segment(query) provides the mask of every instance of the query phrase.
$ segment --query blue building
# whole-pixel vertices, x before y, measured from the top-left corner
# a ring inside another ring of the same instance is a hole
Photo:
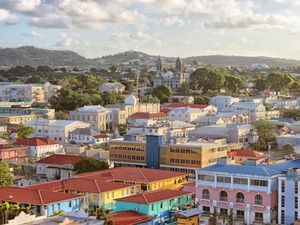
[[[147,135],[146,138],[146,167],[148,168],[159,169],[160,165],[160,146],[162,146],[163,142],[163,137],[160,135]]]
[[[4,188],[0,188],[0,202],[6,202],[15,204],[19,204],[21,206],[32,206],[34,210],[34,214],[37,216],[45,216],[50,217],[56,212],[63,211],[67,213],[70,212],[75,211],[80,209],[83,196],[79,195],[60,192],[55,192],[44,190],[38,190],[30,189],[15,187],[6,187]]]

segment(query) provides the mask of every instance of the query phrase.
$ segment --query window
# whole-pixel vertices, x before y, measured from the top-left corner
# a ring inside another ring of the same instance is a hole
[[[263,203],[263,199],[261,195],[259,194],[258,193],[255,197],[254,202],[255,205],[262,205]]]
[[[255,186],[260,186],[267,187],[268,185],[268,181],[266,180],[251,180],[250,183],[250,185]]]
[[[285,192],[285,180],[282,180],[281,183],[281,191],[284,192]]]
[[[255,222],[263,222],[263,213],[255,212]]]
[[[154,204],[151,205],[152,211],[154,211]]]
[[[228,197],[227,192],[223,191],[221,191],[219,195],[219,200],[222,201],[227,201],[227,195]]]
[[[217,176],[217,182],[226,183],[231,183],[231,177],[225,177]]]
[[[212,181],[212,183],[215,179],[214,176],[208,175],[199,175],[198,178],[199,180],[206,181]]]
[[[248,179],[244,178],[233,178],[233,182],[234,184],[243,185],[248,185]]]
[[[69,201],[69,206],[71,209],[72,205],[72,201]]]
[[[202,198],[205,199],[210,199],[210,194],[209,190],[205,189],[202,191]]]
[[[285,207],[285,196],[282,196],[281,201],[281,207]]]
[[[244,211],[240,210],[237,210],[236,213],[236,218],[239,219],[244,220]]]
[[[244,203],[244,196],[240,191],[238,194],[237,192],[236,198],[236,202],[239,203]]]
[[[294,201],[295,205],[295,209],[298,209],[298,197],[295,197],[295,203]]]
[[[160,203],[160,207],[162,210],[163,206],[163,202]]]

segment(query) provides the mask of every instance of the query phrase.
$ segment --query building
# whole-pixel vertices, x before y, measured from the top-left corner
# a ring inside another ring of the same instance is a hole
[[[188,192],[181,191],[175,190],[165,190],[161,189],[163,190],[152,191],[117,199],[116,200],[115,212],[120,212],[126,210],[134,210],[141,213],[151,216],[155,217],[154,224],[159,224],[159,221],[166,220],[170,219],[170,211],[176,207],[178,208],[189,205],[193,203],[192,197],[192,193]]]
[[[203,109],[186,107],[180,108],[174,108],[170,111],[168,112],[168,116],[169,120],[177,120],[182,121],[188,123],[197,123],[197,122],[200,118],[209,114],[212,113],[216,112],[215,108],[211,106],[209,106]]]
[[[218,114],[216,116],[222,117],[225,121],[226,124],[235,123],[250,123],[250,119],[248,115],[246,114],[241,113],[243,114],[241,114],[233,112],[218,112]]]
[[[212,166],[196,170],[196,200],[201,206],[203,211],[207,213],[214,213],[233,216],[234,224],[266,224],[274,222],[276,223],[277,216],[277,203],[278,177],[281,172],[268,166],[256,166],[252,161],[244,165],[231,165],[228,158],[220,158],[217,164]]]
[[[53,96],[56,95],[61,88],[61,86],[55,85],[53,85],[49,83],[44,83],[46,84],[13,84],[1,85],[0,88],[0,100],[2,101],[15,102],[19,102],[44,103],[48,103],[49,99]]]
[[[197,208],[192,208],[194,209],[190,209],[182,211],[176,213],[177,221],[177,225],[193,225],[200,224],[200,215],[202,212],[202,210]]]
[[[162,105],[161,111],[167,113],[173,109],[176,108],[196,108],[202,110],[210,111],[215,110],[215,108],[209,105],[205,104],[201,104],[185,103],[166,103]]]
[[[281,148],[288,144],[289,144],[295,147],[298,146],[300,146],[300,134],[287,134],[285,135],[277,136],[275,137],[276,139],[277,144],[278,148]]]
[[[251,160],[255,160],[257,164],[261,164],[268,163],[269,161],[269,157],[263,153],[250,149],[237,149],[235,150],[230,150],[227,155],[232,161],[232,163],[237,164],[244,164],[246,161]]]
[[[201,117],[196,121],[197,125],[201,127],[202,126],[217,125],[224,124],[226,123],[225,118],[224,120],[221,116],[215,115],[207,115],[202,117]]]
[[[178,184],[185,183],[188,179],[188,174],[182,173],[142,168],[126,167],[116,168],[86,173],[78,174],[72,178],[33,185],[26,188],[30,189],[49,190],[56,192],[74,192],[81,193],[85,196],[85,200],[84,204],[92,209],[98,207],[102,207],[110,209],[114,209],[116,199],[129,196],[134,195],[142,191],[151,190],[157,190],[161,188],[170,189],[178,188]]]
[[[213,125],[201,127],[189,132],[188,135],[191,140],[197,140],[201,138],[204,139],[226,139],[227,143],[241,143],[246,146],[248,146],[257,142],[258,140],[258,135],[254,126],[250,124],[223,124],[221,125]]]
[[[239,98],[237,98],[229,96],[215,96],[211,98],[209,104],[216,106],[218,110],[218,112],[229,109],[230,106],[234,103],[239,102]]]
[[[107,92],[112,93],[123,93],[125,90],[125,86],[119,82],[114,82],[112,83],[103,83],[99,88],[99,92],[103,93]]]
[[[0,114],[11,115],[18,115],[22,116],[23,115],[31,115],[33,114],[37,116],[38,117],[42,117],[50,119],[54,119],[55,115],[55,111],[54,109],[44,108],[37,108],[19,107],[0,107]]]
[[[18,115],[4,114],[0,114],[0,124],[11,125],[17,125],[22,124],[37,118],[38,117],[34,114],[28,115]]]
[[[99,133],[94,130],[91,128],[78,128],[69,133],[69,143],[80,144],[78,145],[85,144],[94,144],[92,145],[99,144],[104,144],[109,142],[111,138],[110,136],[104,133]]]
[[[74,176],[74,167],[79,160],[80,162],[81,156],[71,155],[58,154],[54,154],[39,160],[35,162],[36,172],[37,176],[42,180],[47,181],[57,180],[70,178]]]
[[[128,117],[128,124],[131,126],[150,126],[163,122],[167,122],[168,118],[168,115],[165,113],[160,112],[158,113],[141,112],[137,112]]]
[[[24,207],[29,207],[29,206],[33,207],[34,214],[38,217],[40,216],[44,216],[48,217],[52,216],[56,212],[63,211],[67,213],[78,210],[80,210],[83,197],[82,195],[66,193],[58,192],[54,192],[46,190],[42,190],[36,189],[38,190],[24,188],[14,187],[4,187],[0,189],[0,200],[2,203],[8,201],[12,203],[18,204]]]
[[[227,155],[227,149],[226,145],[220,143],[202,142],[191,142],[171,144],[167,145],[163,143],[162,136],[148,135],[146,141],[126,140],[121,140],[111,141],[109,144],[109,153],[110,160],[117,166],[128,166],[132,165],[141,167],[158,168],[175,171],[178,171],[190,173],[194,173],[194,169],[198,168],[202,168],[206,166],[215,164],[218,158]]]
[[[268,104],[275,108],[286,108],[288,109],[297,108],[299,107],[299,103],[298,103],[297,99],[273,99],[269,101]]]
[[[0,144],[0,161],[4,160],[11,161],[21,161],[28,157],[28,148],[25,146],[17,146],[10,144]]]
[[[92,106],[85,106],[77,109],[73,111],[70,111],[69,115],[69,119],[81,121],[90,124],[92,128],[96,128],[104,132],[107,128],[107,115],[110,110],[107,109],[99,105],[94,105]]]
[[[154,87],[156,87],[164,84],[168,86],[174,91],[176,92],[182,85],[184,83],[188,81],[190,77],[190,73],[184,73],[184,66],[182,60],[178,57],[176,61],[176,66],[175,73],[171,72],[173,71],[164,72],[164,68],[163,63],[161,58],[160,56],[156,63],[156,75],[154,78]]]
[[[192,96],[171,96],[168,100],[168,102],[173,103],[178,103],[189,104],[193,104],[194,102],[194,97]]]
[[[28,148],[28,156],[31,157],[37,157],[37,158],[49,156],[49,155],[59,153],[63,153],[65,152],[63,146],[52,140],[48,138],[20,138],[15,141],[14,145],[19,146],[27,146]]]
[[[69,139],[69,133],[73,131],[78,128],[83,128],[90,127],[90,124],[84,122],[71,120],[54,120],[56,119],[50,120],[48,119],[38,118],[25,123],[27,125],[32,127],[35,131],[32,135],[32,137],[34,137],[49,138],[60,143],[68,143]]]
[[[256,121],[258,120],[262,120],[266,119],[266,109],[264,105],[260,103],[250,103],[236,102],[232,104],[226,111],[230,111],[235,113],[238,114],[245,114],[249,116],[250,122]]]

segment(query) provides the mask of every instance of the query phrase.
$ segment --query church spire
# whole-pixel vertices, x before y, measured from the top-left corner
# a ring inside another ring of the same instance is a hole
[[[163,63],[161,57],[159,56],[158,60],[156,62],[156,72],[158,76],[163,74]]]
[[[182,60],[178,57],[176,61],[176,74],[179,75],[183,73],[183,64]]]

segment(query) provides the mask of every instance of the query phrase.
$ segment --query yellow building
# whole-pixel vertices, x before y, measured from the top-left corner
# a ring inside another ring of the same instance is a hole
[[[197,209],[199,208],[195,208],[193,209],[187,210],[179,212],[176,216],[177,216],[177,224],[180,225],[199,225],[200,223],[200,216],[201,210]]]
[[[18,115],[4,114],[0,114],[0,124],[6,124],[4,125],[13,124],[22,124],[26,122],[27,122],[39,117],[35,114],[23,115]]]
[[[227,145],[221,142],[188,142],[184,143],[174,144],[168,145],[164,145],[160,147],[160,160],[160,168],[167,170],[185,172],[190,173],[194,173],[194,169],[206,167],[212,165],[216,163],[218,158],[222,157],[227,156]],[[115,166],[135,166],[146,167],[147,163],[147,143],[144,141],[111,141],[109,144],[109,159],[114,162]]]
[[[174,171],[179,171],[191,173],[195,170],[194,169],[206,167],[212,165],[216,163],[218,158],[222,157],[227,156],[227,146],[221,143],[207,142],[185,142],[187,143],[182,143],[165,146],[160,147],[160,167],[166,169]]]

